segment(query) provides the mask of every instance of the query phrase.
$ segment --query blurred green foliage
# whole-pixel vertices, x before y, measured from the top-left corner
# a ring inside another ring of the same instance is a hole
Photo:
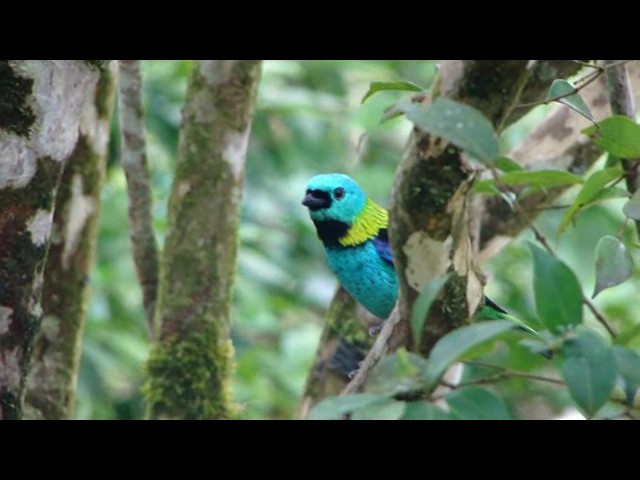
[[[412,93],[387,91],[377,93],[361,106],[360,101],[372,81],[409,81],[428,88],[435,72],[435,61],[265,61],[247,160],[240,228],[240,241],[231,333],[236,352],[234,396],[241,408],[240,419],[296,418],[304,382],[323,326],[323,317],[337,284],[328,267],[322,247],[300,201],[308,178],[316,173],[338,171],[352,175],[379,202],[387,205],[395,171],[411,127],[403,118],[380,123],[385,108]],[[139,289],[132,261],[128,235],[126,185],[118,160],[117,111],[113,126],[109,166],[102,201],[97,263],[91,277],[92,297],[85,331],[75,413],[75,418],[142,418],[144,407],[140,393],[143,365],[149,350]],[[166,210],[176,158],[181,112],[191,61],[147,61],[143,63],[145,115],[148,138],[148,156],[153,178],[155,227],[161,247],[166,229]],[[535,322],[535,304],[532,291],[532,260],[525,242],[533,237],[527,232],[483,268],[489,276],[487,295],[516,315]],[[596,242],[605,234],[615,234],[622,222],[622,200],[615,200],[588,208],[555,246],[560,256],[576,273],[586,293],[592,291],[594,280],[594,254]],[[511,378],[490,388],[499,394],[514,418],[545,417],[556,415],[572,404],[565,388]],[[631,326],[640,323],[639,313],[630,299],[638,298],[640,286],[637,269],[633,280],[601,293],[596,304],[620,325]],[[485,355],[487,361],[523,371],[545,371],[548,361],[514,342],[502,343]],[[501,153],[508,152],[539,122],[549,107],[541,106],[504,132],[500,140]],[[537,222],[550,239],[554,238],[563,210],[546,211]],[[486,373],[480,366],[465,369],[465,379]],[[569,204],[575,193],[573,189],[559,203]],[[585,309],[588,324],[601,328]],[[634,239],[630,225],[624,234]],[[638,265],[638,250],[632,251]]]

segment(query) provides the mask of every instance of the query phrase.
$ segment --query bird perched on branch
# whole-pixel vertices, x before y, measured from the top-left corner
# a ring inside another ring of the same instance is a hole
[[[316,227],[318,236],[324,245],[330,266],[348,293],[359,302],[370,312],[383,320],[389,316],[396,302],[398,294],[398,281],[388,237],[388,212],[366,195],[357,183],[347,175],[336,173],[316,175],[309,180],[302,204],[308,208],[311,219]],[[477,319],[489,319],[508,318],[521,325],[520,321],[508,315],[506,311],[485,297],[485,304],[476,315]],[[532,330],[524,324],[526,330]]]

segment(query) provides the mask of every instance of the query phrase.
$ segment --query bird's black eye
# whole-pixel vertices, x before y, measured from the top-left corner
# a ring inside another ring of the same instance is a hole
[[[345,192],[344,188],[340,187],[338,187],[333,191],[333,195],[336,200],[340,200],[344,197],[345,193]]]

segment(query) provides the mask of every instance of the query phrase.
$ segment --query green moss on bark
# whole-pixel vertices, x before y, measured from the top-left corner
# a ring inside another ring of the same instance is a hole
[[[233,348],[230,339],[220,333],[215,326],[211,325],[200,331],[195,331],[165,339],[162,343],[154,343],[146,368],[147,380],[143,388],[143,393],[152,410],[151,414],[155,418],[207,419],[227,419],[233,414],[229,378],[233,353]]]

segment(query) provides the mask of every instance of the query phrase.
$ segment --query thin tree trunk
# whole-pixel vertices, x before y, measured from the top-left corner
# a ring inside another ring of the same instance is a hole
[[[41,294],[45,261],[49,246],[54,207],[63,163],[73,151],[78,139],[78,127],[82,109],[99,77],[99,67],[88,61],[0,61],[0,419],[22,419],[25,387],[30,358],[35,336],[40,326],[42,313]]]
[[[229,318],[238,239],[238,212],[241,196],[246,148],[248,143],[261,69],[261,61],[202,61],[195,64],[189,81],[181,128],[177,170],[169,203],[168,231],[162,263],[154,332],[158,332],[147,365],[147,381],[144,388],[150,416],[154,418],[211,419],[228,419],[233,413],[229,382],[233,349],[229,335]]]
[[[93,266],[97,243],[98,222],[101,202],[100,198],[104,177],[111,120],[113,111],[117,73],[117,63],[113,62],[102,70],[98,83],[89,89],[88,100],[82,108],[79,125],[79,137],[73,152],[65,164],[56,201],[52,229],[51,244],[46,261],[42,294],[43,319],[41,327],[37,335],[31,359],[32,365],[27,378],[27,390],[25,404],[25,417],[32,419],[68,419],[73,412],[76,384],[80,360],[82,337],[90,293],[89,276]]]

